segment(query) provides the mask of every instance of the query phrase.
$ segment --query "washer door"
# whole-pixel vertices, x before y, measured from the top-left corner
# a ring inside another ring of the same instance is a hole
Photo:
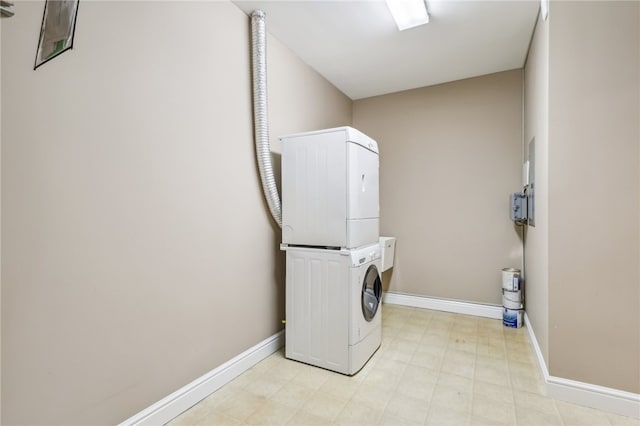
[[[368,322],[372,321],[376,314],[381,300],[382,288],[379,272],[375,265],[370,265],[365,275],[362,290],[361,304],[364,317]]]

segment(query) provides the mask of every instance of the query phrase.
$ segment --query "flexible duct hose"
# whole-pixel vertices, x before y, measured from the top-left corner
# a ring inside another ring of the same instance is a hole
[[[256,10],[251,14],[252,28],[252,60],[253,82],[254,128],[257,162],[264,194],[271,214],[278,225],[282,228],[282,216],[280,199],[274,178],[270,146],[267,110],[266,43],[265,14],[262,10]]]

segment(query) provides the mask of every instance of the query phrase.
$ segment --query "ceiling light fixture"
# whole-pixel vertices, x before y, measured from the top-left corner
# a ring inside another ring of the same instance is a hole
[[[397,26],[400,31],[428,23],[429,21],[429,17],[425,2],[424,0],[385,0],[388,7],[395,21]]]

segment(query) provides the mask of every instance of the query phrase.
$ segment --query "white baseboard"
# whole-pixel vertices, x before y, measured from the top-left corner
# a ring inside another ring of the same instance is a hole
[[[547,366],[543,356],[532,326],[529,320],[527,313],[525,311],[524,318],[524,322],[530,338],[531,343],[533,344],[535,353],[537,358],[539,367],[544,380],[546,385],[549,379],[549,374]]]
[[[123,426],[163,425],[171,420],[209,395],[282,347],[284,343],[284,331],[275,334],[202,376],[147,408],[118,425]]]
[[[546,390],[547,396],[564,401],[597,409],[621,415],[640,419],[640,394],[628,392],[610,388],[577,381],[553,376],[550,375],[533,330],[528,317],[525,312],[525,323],[538,360],[539,365],[546,385]]]
[[[428,297],[391,292],[383,292],[383,303],[393,304],[456,313],[496,319],[502,319],[502,314],[503,310],[501,306],[480,304],[474,303]]]

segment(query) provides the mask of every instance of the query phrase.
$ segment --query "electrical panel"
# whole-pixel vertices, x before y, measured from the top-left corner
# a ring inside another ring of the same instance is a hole
[[[510,198],[511,202],[511,219],[515,222],[525,222],[527,219],[527,196],[522,193],[512,193]]]

